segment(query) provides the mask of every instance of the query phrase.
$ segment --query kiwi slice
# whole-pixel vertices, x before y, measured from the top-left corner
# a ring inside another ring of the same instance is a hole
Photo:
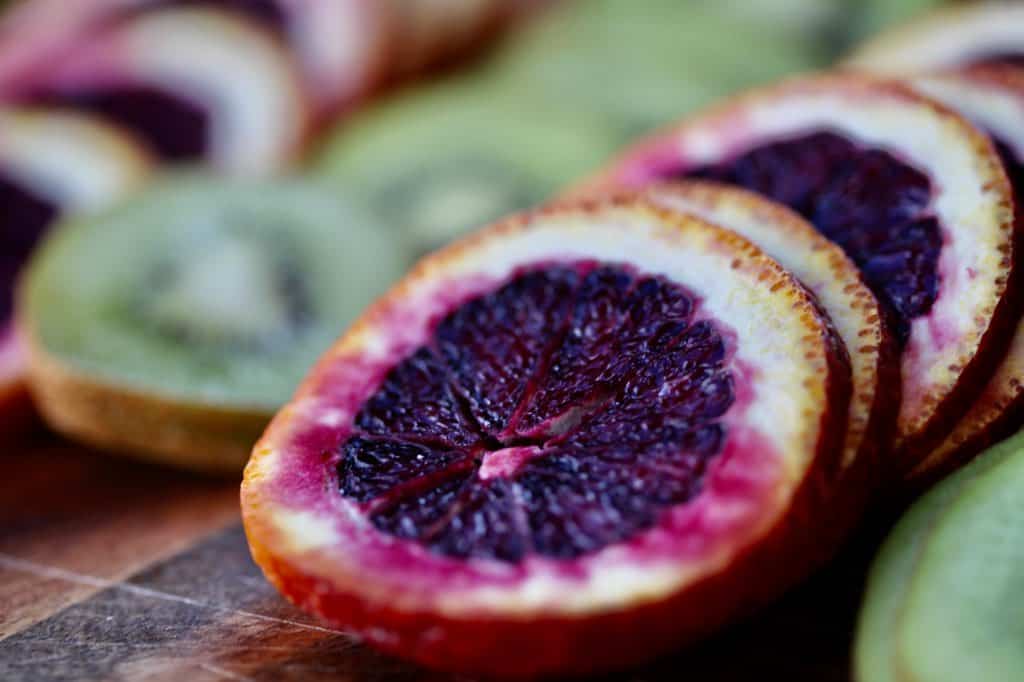
[[[375,227],[369,217],[335,194],[308,182],[284,181],[275,184],[224,180],[200,175],[169,177],[146,193],[102,215],[69,222],[47,241],[31,262],[19,297],[17,315],[28,337],[30,386],[46,419],[60,431],[97,445],[207,471],[239,473],[251,446],[274,411],[287,400],[312,363],[360,311],[402,273],[408,260],[388,231]]]
[[[858,625],[854,656],[857,679],[867,682],[910,680],[929,682],[970,680],[979,682],[1024,679],[1024,651],[1019,644],[1024,636],[1024,601],[1019,597],[1024,590],[1024,431],[996,446],[932,489],[905,514],[887,539],[873,565]]]
[[[513,92],[497,90],[473,75],[401,95],[344,123],[328,143],[320,159],[320,170],[338,185],[360,197],[374,213],[419,254],[430,251],[467,232],[514,211],[536,205],[607,159],[615,149],[614,134],[605,126],[590,118],[523,105]]]
[[[739,12],[734,6],[688,0],[651,0],[639,12],[634,4],[617,0],[589,0],[560,4],[518,36],[513,36],[494,63],[497,78],[528,101],[550,101],[575,112],[586,111],[602,116],[619,130],[622,141],[671,120],[728,92],[822,64],[825,56],[814,32],[793,31],[779,20],[764,21],[762,15]]]

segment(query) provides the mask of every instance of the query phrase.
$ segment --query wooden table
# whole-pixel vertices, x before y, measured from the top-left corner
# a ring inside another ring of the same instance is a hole
[[[464,679],[429,673],[370,651],[343,634],[327,629],[280,598],[250,559],[239,520],[236,482],[204,479],[93,452],[42,433],[22,446],[5,445],[0,476],[0,680],[6,682],[64,680],[345,680],[399,681]],[[849,680],[849,650],[865,565],[875,542],[860,540],[822,574],[766,612],[700,646],[680,652],[649,667],[605,680]]]

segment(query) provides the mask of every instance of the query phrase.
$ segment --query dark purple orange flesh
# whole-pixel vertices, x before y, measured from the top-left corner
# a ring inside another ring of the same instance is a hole
[[[997,51],[983,53],[969,58],[966,65],[971,67],[982,66],[1009,66],[1024,67],[1024,51]]]
[[[912,320],[928,313],[938,294],[938,260],[942,245],[940,223],[930,207],[932,190],[929,178],[886,151],[863,147],[831,131],[825,130],[763,144],[711,166],[667,169],[661,179],[680,178],[704,178],[741,186],[783,203],[807,218],[822,234],[842,247],[863,273],[866,282],[884,306],[899,342],[906,343]]]
[[[287,24],[287,17],[278,0],[150,0],[145,8],[182,7],[210,7],[236,13],[242,14],[260,23],[267,28],[276,32],[282,32]]]
[[[175,94],[147,85],[126,83],[120,85],[105,87],[42,91],[27,98],[36,105],[66,107],[95,113],[133,130],[160,158],[170,161],[186,161],[201,159],[209,149],[209,115],[201,106]]]
[[[58,215],[58,207],[52,202],[34,193],[0,170],[0,227],[0,330],[11,317],[13,310],[15,283],[20,270],[46,229]]]
[[[357,431],[342,444],[338,475],[340,494],[367,507],[371,523],[382,532],[416,542],[444,556],[517,562],[529,555],[568,560],[626,540],[654,525],[663,509],[686,502],[700,491],[703,474],[725,439],[719,419],[736,400],[722,333],[713,321],[693,319],[700,301],[683,287],[659,277],[641,275],[625,265],[585,263],[541,266],[522,272],[495,291],[463,303],[439,322],[430,341],[398,363],[356,417]]]

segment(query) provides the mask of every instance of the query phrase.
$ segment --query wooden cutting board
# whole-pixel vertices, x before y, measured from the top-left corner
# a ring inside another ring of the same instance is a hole
[[[280,598],[251,561],[239,520],[237,481],[212,481],[93,452],[42,434],[33,442],[17,447],[6,444],[0,458],[0,679],[5,682],[65,680],[352,680],[394,681],[467,679],[429,673],[375,653],[341,633],[324,627]],[[826,571],[768,611],[702,645],[678,653],[647,668],[604,679],[640,681],[645,680],[849,680],[849,652],[864,571],[875,542],[860,541]]]

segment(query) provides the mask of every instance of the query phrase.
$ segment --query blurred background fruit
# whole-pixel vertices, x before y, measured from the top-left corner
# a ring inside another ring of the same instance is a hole
[[[143,144],[131,135],[92,116],[67,112],[0,106],[0,248],[0,418],[0,431],[14,431],[29,412],[23,384],[25,365],[24,350],[13,325],[14,295],[18,274],[39,241],[54,222],[63,216],[89,214],[139,188],[148,177],[153,161]]]
[[[551,9],[548,15],[508,41],[493,61],[494,79],[512,95],[524,101],[605,118],[616,129],[619,143],[731,91],[825,64],[827,57],[818,23],[823,21],[821,9],[799,18],[811,24],[796,28],[790,23],[770,21],[734,6],[678,0],[649,0],[639,12],[633,4],[607,0],[563,3]]]
[[[311,110],[291,57],[273,37],[255,25],[219,11],[191,8],[158,10],[105,26],[64,54],[7,84],[9,97],[36,105],[90,111],[137,133],[160,158],[172,162],[208,161],[213,167],[228,173],[265,174],[288,164],[298,154],[307,132]]]
[[[105,448],[139,454],[200,470],[227,473],[239,471],[255,438],[319,355],[371,301],[401,275],[409,261],[388,230],[379,229],[338,192],[329,192],[309,181],[250,182],[223,180],[201,174],[164,178],[151,189],[107,212],[66,223],[36,254],[28,268],[20,298],[18,324],[28,346],[30,384],[45,416],[57,430]]]
[[[476,74],[420,88],[392,97],[341,124],[324,149],[318,167],[336,186],[362,198],[376,216],[420,256],[475,228],[514,211],[540,203],[555,191],[588,171],[614,151],[614,136],[603,120],[586,112],[574,113],[524,101]]]
[[[202,165],[221,175],[271,176],[309,172],[345,199],[371,230],[382,231],[403,264],[498,216],[541,203],[608,159],[630,139],[742,88],[827,66],[865,32],[943,4],[934,0],[747,0],[646,0],[641,4],[604,0],[202,0],[23,0],[10,3],[0,20],[0,106],[77,115],[130,146],[143,161],[110,166],[103,153],[76,155],[74,163],[47,147],[32,147],[32,168],[64,167],[73,178],[98,180],[121,168],[125,188],[147,182],[151,156],[171,165]],[[19,180],[18,191],[42,202],[5,214],[0,233],[9,299],[19,267],[40,231],[29,223],[48,222],[53,211],[46,193]],[[25,154],[17,162],[0,153],[0,179],[24,178]],[[19,128],[9,127],[0,137],[15,139]],[[339,222],[342,239],[354,239]],[[355,278],[348,290],[363,291]]]
[[[606,162],[633,139],[740,90],[798,74],[852,64],[895,76],[984,58],[1024,65],[1022,3],[955,0],[141,0],[0,0],[0,442],[36,423],[26,383],[27,345],[32,349],[35,398],[52,432],[10,447],[16,466],[4,482],[16,501],[0,511],[0,528],[15,528],[0,551],[38,559],[39,538],[59,546],[59,560],[84,554],[79,534],[113,518],[102,541],[137,562],[112,577],[133,575],[150,558],[133,544],[165,520],[135,514],[172,479],[191,492],[223,485],[156,468],[141,478],[119,474],[145,469],[93,456],[97,449],[236,480],[253,441],[311,364],[354,316],[423,254],[503,214],[543,203]],[[1002,666],[995,679],[1016,679],[1019,661],[1011,656],[1018,575],[1001,569],[1016,566],[1014,498],[998,479],[1020,479],[1019,456],[1005,449],[924,503],[927,529],[897,530],[876,567],[861,625],[857,657],[886,667],[898,654],[916,676],[941,672],[956,679],[982,679],[977,654]],[[860,574],[842,558],[841,582],[811,585],[806,613],[786,600],[770,615],[663,665],[666,680],[701,658],[717,680],[723,668],[773,679],[845,679]],[[1017,353],[1004,361],[995,427],[928,474],[946,472],[1021,425]],[[245,584],[246,597],[230,606],[246,610],[262,583],[251,566],[240,530],[230,548],[210,552],[225,583]],[[77,656],[39,642],[25,658],[33,676],[42,661]],[[345,642],[333,652],[349,670],[380,664]],[[274,676],[247,647],[234,672]],[[327,645],[303,649],[302,665],[318,669]],[[0,679],[16,642],[4,632],[0,651]],[[887,679],[888,669],[860,667],[862,682]],[[236,521],[237,484],[228,481],[227,516]],[[794,630],[813,655],[794,657],[790,651]],[[118,487],[132,491],[128,502],[104,508]],[[873,538],[854,548],[856,565],[874,549]],[[180,506],[191,518],[204,515],[188,496]],[[241,590],[210,580],[219,597]],[[218,623],[233,643],[240,632]]]

